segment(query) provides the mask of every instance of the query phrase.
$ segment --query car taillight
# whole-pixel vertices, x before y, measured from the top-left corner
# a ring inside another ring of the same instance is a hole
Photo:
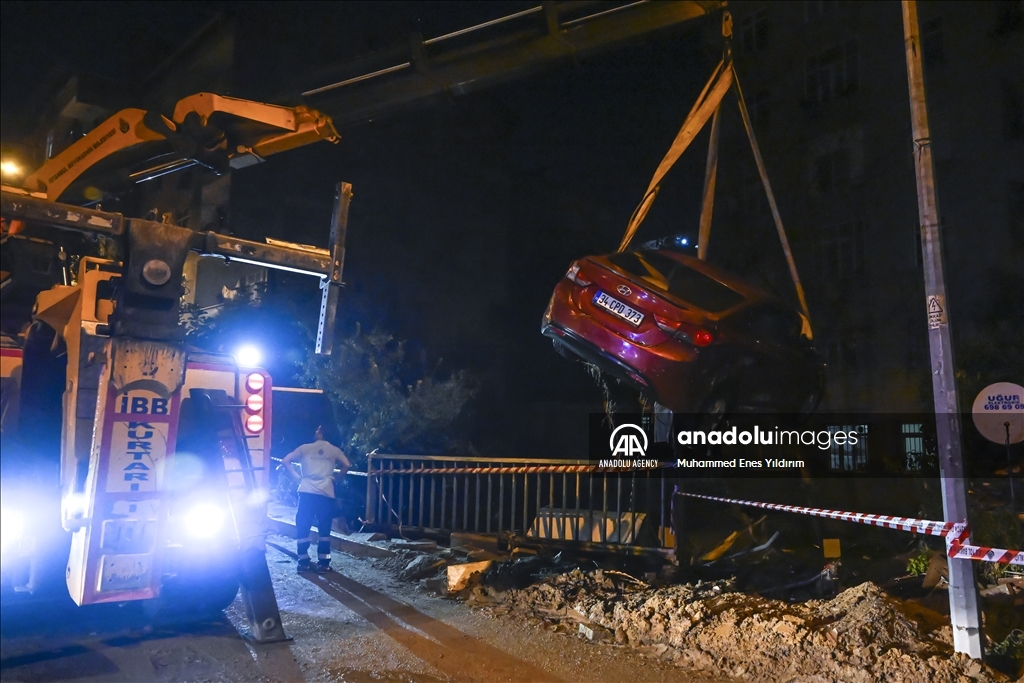
[[[699,327],[675,321],[657,316],[654,317],[657,327],[674,338],[682,340],[699,347],[705,347],[711,344],[714,340],[713,334],[709,331]]]
[[[693,343],[697,346],[704,347],[712,343],[714,339],[712,334],[708,331],[703,329],[698,329],[692,336]]]
[[[575,283],[581,286],[588,286],[592,283],[579,276],[579,273],[581,266],[579,262],[574,262],[570,267],[566,275],[566,277]]]

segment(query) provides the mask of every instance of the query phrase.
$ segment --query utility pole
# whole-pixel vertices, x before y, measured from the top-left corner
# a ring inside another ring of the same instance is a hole
[[[930,349],[930,354],[944,520],[948,522],[966,522],[967,506],[961,446],[961,428],[944,281],[938,211],[930,135],[928,125],[917,6],[915,0],[903,0],[902,5],[911,111]],[[951,621],[955,651],[965,653],[977,659],[982,657],[982,635],[973,561],[948,558]]]

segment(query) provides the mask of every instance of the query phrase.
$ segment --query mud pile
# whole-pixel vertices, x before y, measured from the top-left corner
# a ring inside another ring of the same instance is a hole
[[[930,632],[922,615],[912,615],[870,582],[844,591],[832,599],[793,604],[737,593],[732,580],[654,588],[617,572],[574,570],[523,589],[508,591],[498,613],[508,610],[553,624],[585,625],[582,631],[595,640],[646,648],[652,655],[672,659],[681,666],[749,680],[812,683],[855,683],[890,682],[967,683],[971,681],[1007,681],[1003,675],[963,655],[953,653],[949,627]]]

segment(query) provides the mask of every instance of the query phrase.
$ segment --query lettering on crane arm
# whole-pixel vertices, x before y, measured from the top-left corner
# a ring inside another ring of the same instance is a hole
[[[168,451],[168,437],[171,420],[171,399],[161,397],[150,391],[132,391],[116,396],[110,440],[106,487],[106,492],[142,492],[159,490]]]

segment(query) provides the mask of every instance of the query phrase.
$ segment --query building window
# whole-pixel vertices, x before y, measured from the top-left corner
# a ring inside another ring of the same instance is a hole
[[[740,22],[740,45],[741,53],[745,55],[754,53],[766,49],[768,45],[768,25],[766,15],[766,10],[762,9],[742,18]]]
[[[1003,130],[1004,138],[1008,140],[1019,140],[1024,138],[1024,91],[1009,84],[1003,84]]]
[[[859,221],[849,221],[843,223],[827,226],[820,231],[817,246],[817,258],[823,281],[849,277],[864,274],[864,250],[863,223]]]
[[[942,17],[937,17],[921,23],[921,40],[922,58],[925,65],[932,66],[938,66],[946,63],[943,34]]]
[[[835,12],[839,4],[839,0],[805,0],[803,4],[804,6],[804,17],[806,22],[810,22],[816,19],[822,18]]]
[[[920,470],[924,463],[925,454],[924,450],[923,423],[904,423],[902,426],[902,432],[904,440],[904,445],[905,465],[908,470]]]
[[[771,110],[770,106],[771,100],[769,90],[761,90],[755,94],[752,100],[750,113],[752,125],[759,129],[763,130],[767,129],[770,121]]]
[[[849,185],[851,178],[851,155],[849,147],[844,146],[821,154],[814,161],[813,177],[814,187],[821,195]]]
[[[830,440],[830,465],[832,470],[845,471],[857,471],[866,469],[868,461],[868,425],[845,425],[829,426],[828,430],[832,435],[841,432],[848,434],[852,432],[858,435],[855,443],[850,443],[850,439],[843,439],[843,444],[838,444],[834,438]]]
[[[930,361],[928,343],[929,341],[923,329],[917,330],[912,329],[908,331],[906,351],[907,355],[906,360],[907,367],[911,369],[922,368],[928,366]]]
[[[950,134],[950,118],[945,109],[938,108],[929,112],[928,121],[933,156],[934,160],[948,160],[952,158],[952,142],[953,138]]]
[[[1013,249],[1019,249],[1024,246],[1024,182],[1017,180],[1009,182],[1007,207],[1008,211],[1008,225],[1010,232],[1010,243]]]
[[[858,350],[858,333],[850,331],[840,331],[827,339],[824,345],[824,352],[827,369],[833,374],[856,372],[860,366],[860,360]]]
[[[856,41],[852,40],[824,51],[807,59],[805,67],[806,77],[806,96],[811,103],[825,103],[856,92],[858,87],[858,53]]]
[[[745,213],[749,215],[760,214],[767,205],[766,193],[762,181],[758,178],[745,183],[742,189],[742,208]]]

